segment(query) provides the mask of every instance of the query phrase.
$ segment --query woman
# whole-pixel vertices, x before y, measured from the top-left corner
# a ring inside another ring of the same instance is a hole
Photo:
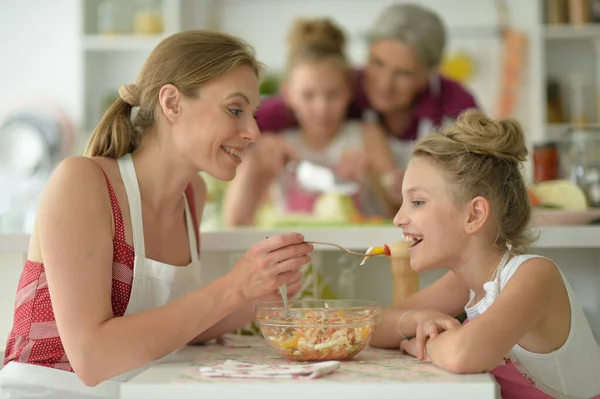
[[[221,180],[233,180],[244,150],[261,136],[253,115],[259,103],[258,64],[251,48],[238,39],[224,34],[190,30],[168,37],[150,54],[135,84],[125,85],[94,131],[85,157],[68,158],[57,167],[41,198],[36,227],[32,235],[29,253],[18,287],[14,323],[6,348],[5,366],[0,372],[0,397],[89,398],[117,398],[119,384],[145,367],[190,342],[203,342],[244,325],[254,319],[253,302],[277,297],[277,287],[287,283],[291,297],[299,289],[300,267],[308,263],[311,246],[303,242],[303,236],[293,233],[276,236],[252,246],[228,274],[204,286],[200,280],[198,225],[207,190],[198,174],[201,170]]]
[[[399,168],[404,169],[410,156],[410,141],[430,132],[436,126],[455,118],[465,109],[476,107],[476,103],[472,95],[459,84],[439,75],[438,68],[442,58],[446,39],[445,29],[441,20],[433,11],[419,5],[403,3],[387,7],[375,22],[369,34],[369,58],[364,69],[357,71],[352,102],[348,109],[348,117],[352,119],[363,119],[373,130],[382,129],[392,138],[390,142],[396,154],[396,161]],[[276,132],[296,125],[296,120],[282,96],[277,96],[264,101],[257,116],[260,129],[264,132]],[[286,158],[295,156],[293,149],[286,145],[276,136],[265,137],[257,147],[270,154],[271,163],[281,163]]]

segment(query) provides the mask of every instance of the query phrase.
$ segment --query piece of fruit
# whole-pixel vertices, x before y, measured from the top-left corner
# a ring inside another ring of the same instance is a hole
[[[316,201],[313,210],[314,216],[321,220],[325,220],[345,222],[349,222],[356,219],[355,218],[361,214],[357,209],[351,197],[343,194],[335,193],[323,193]]]
[[[534,193],[541,201],[545,205],[559,208],[565,210],[576,210],[580,211],[589,209],[588,208],[587,200],[584,192],[580,187],[568,180],[554,180],[550,181],[546,181],[535,184],[531,187]]]
[[[527,190],[529,198],[530,203],[532,207],[537,207],[542,205],[542,202],[538,195],[530,188],[527,188]]]

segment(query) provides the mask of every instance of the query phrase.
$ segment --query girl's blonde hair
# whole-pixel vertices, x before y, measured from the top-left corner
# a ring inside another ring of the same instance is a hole
[[[477,110],[471,109],[462,113],[453,125],[439,132],[429,134],[417,142],[413,151],[414,156],[430,156],[450,178],[452,190],[455,197],[461,204],[478,196],[485,197],[490,202],[492,211],[498,224],[495,245],[502,248],[510,244],[511,252],[517,254],[524,253],[535,238],[526,231],[531,217],[531,207],[526,186],[520,171],[521,164],[526,160],[528,152],[523,131],[520,124],[515,120],[510,119],[494,120]]]
[[[201,30],[190,30],[171,35],[158,44],[148,57],[135,83],[122,86],[119,90],[120,97],[110,106],[101,119],[92,134],[86,150],[86,156],[99,156],[118,158],[133,151],[139,144],[144,132],[156,122],[155,111],[157,107],[159,91],[165,84],[171,84],[177,87],[184,96],[194,97],[200,87],[208,82],[229,72],[242,65],[250,66],[258,76],[262,66],[256,59],[253,48],[240,39],[223,33]],[[138,107],[135,117],[131,117],[132,107]]]
[[[343,69],[350,69],[349,63],[345,55],[345,50],[346,38],[344,33],[341,28],[328,18],[303,19],[301,18],[296,20],[292,26],[289,36],[288,45],[289,43],[287,70],[287,75],[297,65],[302,63],[326,60],[332,60],[339,64]]]

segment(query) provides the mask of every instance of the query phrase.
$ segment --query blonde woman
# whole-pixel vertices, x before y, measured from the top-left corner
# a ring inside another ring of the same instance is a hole
[[[202,31],[188,31],[169,36],[150,54],[135,83],[121,87],[119,99],[108,109],[91,137],[86,157],[68,158],[56,169],[41,198],[37,222],[17,293],[14,324],[6,347],[5,367],[0,372],[0,397],[21,398],[118,398],[119,384],[153,362],[191,342],[202,342],[237,328],[253,320],[253,301],[276,298],[277,287],[286,283],[292,296],[300,288],[300,267],[308,263],[311,246],[303,242],[303,236],[293,233],[276,236],[252,246],[228,274],[206,285],[200,279],[200,243],[198,225],[207,190],[197,172],[203,171],[221,180],[233,180],[245,149],[261,136],[253,116],[259,103],[259,66],[250,47],[238,39],[224,34]]]

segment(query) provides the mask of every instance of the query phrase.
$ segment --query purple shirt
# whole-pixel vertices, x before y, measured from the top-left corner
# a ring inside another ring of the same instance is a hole
[[[463,86],[456,82],[440,76],[439,81],[439,93],[435,94],[430,87],[418,96],[413,107],[412,119],[404,132],[396,132],[390,133],[402,140],[414,140],[417,136],[420,119],[430,119],[436,127],[446,118],[454,119],[465,109],[478,107],[474,98]],[[297,123],[291,110],[287,108],[281,95],[275,95],[264,100],[257,114],[257,122],[261,132],[276,132],[286,129],[296,127]],[[354,95],[348,110],[347,119],[361,119],[364,111],[369,110],[370,106],[363,88],[364,71],[358,70],[354,88]]]

